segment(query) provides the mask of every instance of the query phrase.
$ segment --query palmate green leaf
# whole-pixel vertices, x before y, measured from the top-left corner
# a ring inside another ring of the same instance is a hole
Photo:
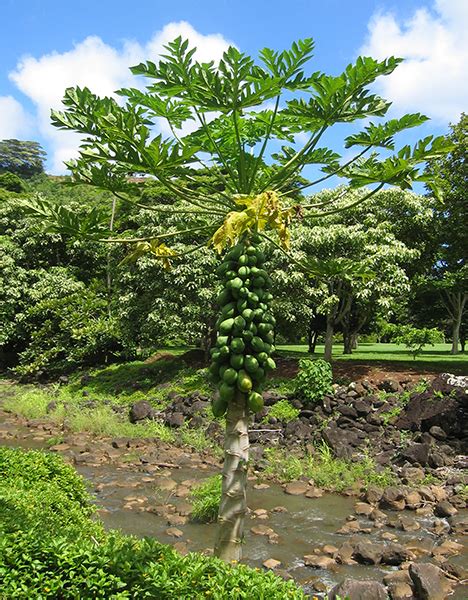
[[[330,169],[334,170],[338,168],[341,157],[339,154],[327,148],[314,148],[310,151],[305,153],[303,160],[304,164],[320,164],[325,165]],[[272,154],[273,158],[281,164],[288,163],[296,153],[297,151],[294,147],[283,146],[280,153]]]
[[[420,172],[419,167],[431,158],[445,155],[451,146],[443,136],[438,137],[428,136],[416,144],[412,150],[410,146],[405,146],[395,155],[382,160],[375,154],[366,159],[358,161],[338,173],[339,176],[348,178],[351,187],[356,188],[371,184],[380,183],[395,185],[403,189],[411,189],[413,182],[418,181],[428,182],[429,178]],[[437,189],[437,182],[432,178],[435,193],[440,197],[440,193]]]
[[[109,212],[101,207],[94,207],[84,215],[78,213],[69,207],[56,204],[39,196],[35,197],[27,200],[22,200],[20,204],[25,214],[26,214],[37,220],[39,227],[46,233],[56,233],[80,240],[91,239],[97,239],[108,233]]]
[[[127,98],[129,103],[133,106],[140,106],[147,109],[147,114],[151,117],[159,117],[167,119],[171,126],[177,129],[181,127],[186,122],[195,119],[189,107],[171,99],[161,97],[156,94],[145,93],[135,88],[125,88],[115,92],[119,95]]]
[[[359,57],[354,65],[349,65],[341,75],[336,77],[330,76],[320,73],[315,74],[310,80],[310,84],[315,93],[309,101],[302,99],[295,99],[287,102],[289,114],[299,119],[304,128],[309,131],[317,131],[323,126],[329,126],[334,123],[341,122],[349,122],[371,116],[383,116],[387,111],[390,104],[377,95],[371,93],[366,89],[377,77],[390,74],[402,60],[392,57],[380,62],[368,57]]]
[[[394,146],[393,136],[397,133],[406,129],[421,125],[429,119],[425,116],[419,113],[408,114],[399,119],[393,119],[385,123],[379,124],[371,124],[362,132],[348,136],[345,140],[345,147],[347,148],[358,145],[363,146],[376,146],[393,150]]]

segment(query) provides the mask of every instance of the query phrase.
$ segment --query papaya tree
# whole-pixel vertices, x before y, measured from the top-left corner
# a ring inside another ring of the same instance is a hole
[[[67,164],[75,180],[109,190],[123,203],[139,203],[134,176],[152,177],[181,200],[179,206],[153,205],[147,207],[169,217],[179,213],[181,225],[148,237],[104,236],[106,243],[134,244],[133,259],[149,251],[167,266],[186,255],[170,242],[187,233],[198,236],[199,244],[192,250],[191,260],[196,260],[196,252],[213,248],[222,258],[217,271],[220,278],[218,336],[212,352],[211,376],[219,383],[219,394],[212,403],[216,415],[226,415],[225,456],[215,555],[234,562],[241,558],[249,445],[249,414],[262,408],[261,390],[267,372],[275,367],[272,357],[275,321],[270,312],[269,276],[264,250],[269,245],[288,254],[291,226],[302,219],[314,219],[346,208],[346,190],[369,186],[358,202],[364,202],[387,184],[409,189],[413,181],[432,181],[421,169],[427,159],[445,154],[448,144],[445,139],[428,136],[413,146],[395,151],[394,134],[426,122],[427,118],[417,113],[373,124],[370,120],[384,117],[391,104],[368,89],[377,77],[391,74],[402,60],[392,57],[382,61],[362,56],[337,76],[306,70],[315,46],[310,38],[293,43],[289,50],[261,49],[257,61],[231,46],[219,62],[200,63],[188,42],[178,38],[168,44],[158,63],[146,62],[131,68],[134,75],[146,77],[149,85],[118,90],[117,98],[99,97],[86,88],[67,88],[63,101],[64,111],[52,111],[52,122],[56,127],[77,132],[81,137],[80,156]],[[301,192],[336,176],[344,179],[348,186],[340,197],[340,203],[300,201]],[[361,132],[348,135],[343,144],[356,154],[347,158],[321,144],[332,126],[362,120],[368,123]],[[194,185],[194,172],[202,167],[212,174],[202,187]],[[72,230],[75,216],[54,211],[55,217]],[[85,235],[92,235],[92,222],[74,224]],[[308,181],[299,180],[307,166]],[[307,270],[306,260],[295,267]],[[97,227],[94,236],[103,236]]]

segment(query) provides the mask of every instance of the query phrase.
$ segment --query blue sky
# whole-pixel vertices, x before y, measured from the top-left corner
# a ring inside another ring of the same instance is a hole
[[[395,103],[391,114],[422,111],[433,119],[419,131],[410,133],[402,142],[411,141],[428,133],[446,133],[449,122],[458,120],[461,110],[468,110],[468,85],[466,75],[468,60],[468,0],[291,0],[284,2],[257,0],[160,1],[138,0],[132,3],[119,0],[78,0],[68,3],[51,0],[2,0],[2,20],[0,27],[0,138],[34,139],[40,141],[48,153],[47,169],[51,172],[63,172],[62,161],[76,153],[77,138],[71,134],[52,130],[48,121],[50,106],[58,107],[63,88],[73,84],[87,85],[99,93],[108,93],[130,82],[127,66],[143,58],[155,59],[162,43],[180,33],[190,36],[206,56],[216,58],[229,41],[252,55],[265,46],[281,48],[302,37],[313,37],[316,42],[315,58],[310,68],[337,74],[361,52],[381,58],[392,54],[406,57],[404,67],[377,87],[378,91]],[[337,137],[331,143],[339,145]]]

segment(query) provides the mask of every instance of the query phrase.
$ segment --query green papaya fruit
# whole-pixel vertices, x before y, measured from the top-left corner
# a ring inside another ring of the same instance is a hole
[[[220,386],[219,390],[220,398],[226,402],[228,402],[234,399],[235,393],[235,387],[229,385],[223,381],[223,382]]]
[[[231,331],[234,325],[234,318],[229,318],[222,321],[219,326],[219,331],[221,335],[228,335]]]
[[[223,378],[224,383],[225,383],[230,386],[234,386],[237,380],[238,374],[236,370],[230,367],[224,371]]]
[[[238,374],[237,382],[237,386],[239,390],[243,393],[247,393],[251,391],[253,383],[251,378],[247,372],[243,370],[240,370]]]
[[[231,367],[238,371],[242,368],[244,360],[244,358],[242,354],[232,354],[230,358],[230,363]]]
[[[245,355],[244,358],[244,368],[247,372],[251,374],[256,372],[257,371],[259,367],[259,363],[257,359],[253,356],[251,355]]]
[[[254,392],[254,391],[249,394],[248,399],[248,405],[250,410],[255,413],[256,413],[263,409],[264,403],[262,395],[257,392]]]
[[[236,337],[232,339],[230,346],[231,351],[236,354],[241,354],[244,352],[245,348],[245,343],[243,339],[239,337]]]
[[[216,418],[220,418],[221,417],[226,413],[228,405],[228,402],[220,397],[216,397],[218,398],[213,399],[211,405],[212,410],[213,414]]]

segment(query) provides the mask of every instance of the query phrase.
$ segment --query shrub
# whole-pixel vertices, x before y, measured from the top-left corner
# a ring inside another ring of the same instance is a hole
[[[59,456],[35,451],[25,452],[8,448],[0,448],[0,531],[6,534],[27,530],[31,536],[50,538],[65,531],[68,538],[72,539],[89,534],[100,535],[101,527],[88,519],[94,511],[84,483],[71,466],[65,464]]]
[[[312,403],[321,401],[326,393],[329,393],[332,389],[332,370],[330,365],[327,361],[320,359],[313,361],[306,359],[299,360],[299,371],[295,379],[295,392],[305,403]]]
[[[207,479],[192,490],[191,497],[193,500],[191,519],[196,522],[204,523],[215,522],[217,518],[221,497],[222,478],[221,475],[215,475]]]
[[[432,345],[444,341],[443,334],[438,330],[434,328],[416,328],[406,325],[388,325],[387,330],[391,336],[392,340],[397,344],[405,344],[412,354],[414,360],[421,352],[425,345]]]
[[[277,419],[283,422],[288,422],[293,420],[297,418],[300,414],[300,410],[295,408],[291,405],[289,401],[285,400],[278,400],[270,409],[267,416],[265,418],[266,421],[272,417]]]
[[[8,172],[0,173],[0,187],[6,190],[11,192],[20,193],[25,191],[25,186],[22,180],[16,174]]]

